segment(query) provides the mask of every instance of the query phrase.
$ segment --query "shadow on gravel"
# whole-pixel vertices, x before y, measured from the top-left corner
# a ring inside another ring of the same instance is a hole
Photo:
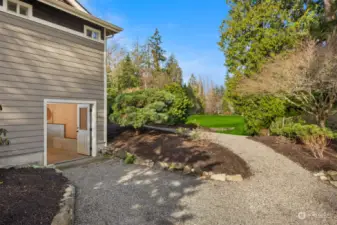
[[[76,207],[76,224],[94,224],[98,225],[102,224],[141,225],[170,225],[183,224],[190,220],[194,217],[180,200],[185,197],[194,195],[198,186],[203,182],[193,177],[179,175],[165,171],[155,170],[132,165],[127,166],[115,161],[111,161],[103,163],[90,165],[86,167],[70,169],[64,172],[70,180],[76,185],[78,192]]]

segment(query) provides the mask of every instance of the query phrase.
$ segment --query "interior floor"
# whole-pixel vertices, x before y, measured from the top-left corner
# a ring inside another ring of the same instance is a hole
[[[84,155],[83,155],[76,153],[78,152],[66,150],[53,148],[48,148],[47,154],[48,164],[54,164],[66,161],[68,161],[82,158],[89,157]]]

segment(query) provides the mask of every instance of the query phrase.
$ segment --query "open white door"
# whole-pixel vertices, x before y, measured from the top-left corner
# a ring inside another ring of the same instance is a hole
[[[91,124],[90,117],[91,119],[90,112],[90,105],[88,104],[78,104],[77,109],[77,152],[80,154],[86,155],[90,156],[90,147],[91,141],[90,143],[91,129]]]

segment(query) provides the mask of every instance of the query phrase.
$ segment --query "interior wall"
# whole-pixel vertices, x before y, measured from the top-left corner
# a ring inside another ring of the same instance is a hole
[[[47,109],[47,114],[48,124],[64,124],[65,126],[65,138],[76,139],[77,139],[77,104],[48,104]]]

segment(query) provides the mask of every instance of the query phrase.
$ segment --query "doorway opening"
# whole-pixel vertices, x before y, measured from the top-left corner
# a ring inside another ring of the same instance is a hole
[[[45,101],[45,165],[52,164],[75,160],[96,155],[96,148],[92,148],[95,146],[95,133],[96,121],[93,115],[96,105],[88,103],[66,102]]]

